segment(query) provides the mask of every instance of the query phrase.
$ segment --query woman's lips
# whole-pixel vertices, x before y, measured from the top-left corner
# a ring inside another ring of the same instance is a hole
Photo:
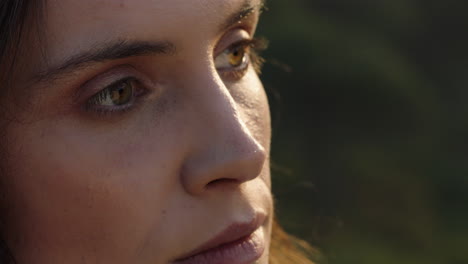
[[[264,231],[262,226],[265,221],[266,217],[262,215],[257,215],[257,217],[252,221],[248,223],[234,223],[229,226],[222,232],[206,243],[194,250],[185,257],[179,259],[172,264],[246,264],[256,262],[262,255],[265,248],[265,244]]]

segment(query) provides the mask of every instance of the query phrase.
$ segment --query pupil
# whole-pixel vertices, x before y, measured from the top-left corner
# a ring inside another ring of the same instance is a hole
[[[237,49],[233,51],[232,50],[230,61],[231,65],[237,67],[235,66],[239,66],[242,62],[243,54],[243,50]]]
[[[129,81],[125,81],[114,90],[112,92],[112,102],[113,100],[114,104],[119,105],[126,104],[130,100],[132,93],[132,89],[130,84]]]

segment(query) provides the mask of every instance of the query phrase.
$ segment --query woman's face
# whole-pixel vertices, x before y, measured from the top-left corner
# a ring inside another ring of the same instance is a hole
[[[40,38],[28,43],[28,49],[22,52],[21,68],[14,77],[14,94],[9,113],[15,114],[6,130],[6,160],[3,168],[6,173],[2,178],[4,234],[19,264],[130,263],[221,263],[232,264],[267,263],[272,217],[269,168],[270,130],[269,112],[265,93],[247,53],[259,16],[261,0],[49,0],[44,7],[44,16],[40,24]],[[237,240],[222,247],[214,247]]]

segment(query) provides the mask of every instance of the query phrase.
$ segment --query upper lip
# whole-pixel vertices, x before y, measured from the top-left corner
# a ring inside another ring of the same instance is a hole
[[[187,254],[186,254],[175,261],[180,261],[210,250],[218,247],[222,245],[234,242],[250,235],[256,231],[260,226],[262,226],[266,219],[265,214],[257,213],[253,219],[247,222],[234,222],[229,225],[222,231],[211,239],[204,243]]]

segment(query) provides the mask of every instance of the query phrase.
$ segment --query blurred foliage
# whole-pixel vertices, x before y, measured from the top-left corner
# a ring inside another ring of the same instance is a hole
[[[449,264],[468,263],[468,254],[463,249],[468,243],[468,154],[467,148],[468,126],[468,45],[468,2],[461,0],[379,0],[375,1],[317,0],[269,0],[259,28],[259,34],[270,38],[270,49],[263,54],[267,60],[262,77],[270,99],[274,128],[272,158],[273,180],[279,218],[288,231],[310,242],[326,255],[328,264],[442,263]]]

